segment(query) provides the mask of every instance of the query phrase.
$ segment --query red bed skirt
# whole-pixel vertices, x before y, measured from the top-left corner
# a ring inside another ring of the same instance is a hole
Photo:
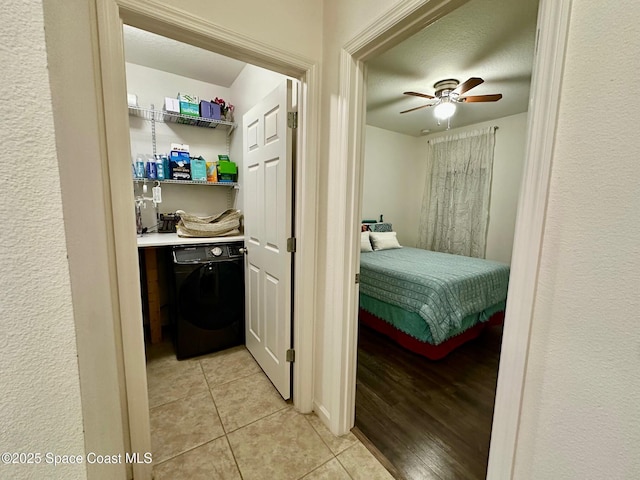
[[[504,311],[498,312],[491,316],[488,321],[480,323],[438,345],[433,345],[419,340],[397,329],[392,325],[364,310],[360,308],[359,313],[359,318],[361,323],[387,336],[405,348],[409,350],[432,360],[439,360],[443,358],[456,348],[469,341],[478,337],[483,330],[489,325],[499,325],[503,323],[504,319]]]

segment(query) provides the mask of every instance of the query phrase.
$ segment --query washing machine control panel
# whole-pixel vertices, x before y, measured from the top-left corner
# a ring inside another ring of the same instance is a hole
[[[237,258],[243,256],[244,247],[243,243],[240,242],[236,243],[214,244],[183,247],[184,246],[174,247],[173,252],[175,264],[184,264],[205,263],[213,261],[217,261]]]
[[[230,243],[228,244],[220,244],[208,245],[206,248],[206,253],[207,259],[222,259],[242,257],[243,255],[243,243]]]
[[[205,247],[206,259],[208,260],[212,259],[216,259],[227,258],[228,256],[227,245],[210,245]]]
[[[243,256],[244,247],[241,243],[239,244],[229,244],[228,247],[229,257],[239,257]]]

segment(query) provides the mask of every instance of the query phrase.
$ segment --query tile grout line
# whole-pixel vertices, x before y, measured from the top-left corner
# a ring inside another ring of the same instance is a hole
[[[234,378],[230,380],[212,385],[211,384],[209,388],[217,387],[219,386],[226,385],[235,381],[238,380],[260,373],[264,373],[258,366],[258,370],[256,371],[244,374],[236,374],[236,378]],[[204,368],[201,363],[201,367],[203,370],[203,372],[207,381],[208,386],[209,382],[207,376],[205,371],[204,373]]]
[[[352,480],[355,478],[351,475],[351,474],[347,468],[341,461],[338,457],[338,455],[336,455],[336,459],[339,463],[343,469]],[[356,446],[356,444],[355,444],[346,448],[341,454],[352,448]]]
[[[307,472],[297,479],[297,480],[301,480],[305,477],[318,470],[330,462],[335,459],[337,460],[335,456],[334,457],[329,459],[325,462],[308,472]]]
[[[244,428],[254,424],[269,417],[281,412],[286,409],[289,405],[285,405],[285,406],[281,408],[262,417],[256,419],[245,425],[243,425],[225,434],[228,435],[234,433]]]
[[[201,444],[191,447],[186,450],[179,453],[171,457],[165,459],[159,462],[153,464],[154,467],[165,463],[169,461],[174,460],[181,456],[191,452],[196,449],[204,446],[214,441],[227,436],[223,434],[219,436],[212,439],[208,440]]]
[[[208,394],[211,399],[216,411],[217,416],[223,431],[222,435],[217,436],[202,443],[191,447],[159,462],[158,462],[153,466],[158,466],[175,459],[207,444],[224,437],[226,438],[226,432],[218,411],[218,408],[212,394],[203,368],[199,360],[192,362],[197,364],[204,379]],[[150,410],[167,405],[175,402],[182,401],[186,399],[193,398],[195,395],[187,395],[150,408],[148,409]],[[204,394],[206,392],[203,392],[196,395]]]
[[[163,403],[152,406],[154,407],[149,407],[149,411],[150,410],[165,406],[173,402],[174,402],[187,399],[192,397],[194,395],[186,395],[175,399],[169,400]],[[203,393],[205,392],[200,392]]]
[[[222,419],[220,415],[219,409],[217,405],[207,378],[200,360],[199,359],[198,363],[203,374],[209,395],[214,405],[218,419],[223,430],[225,438],[227,434],[227,430]]]
[[[222,421],[219,410],[212,392],[211,387],[203,366],[200,359],[198,362],[205,378],[206,383],[209,391],[209,394],[215,407],[218,418],[223,429],[225,439],[237,469],[239,475],[241,480],[245,479],[244,478],[236,457],[236,455],[231,444],[228,436],[226,427]],[[231,383],[230,381],[226,383]]]
[[[217,405],[214,398],[213,393],[205,374],[205,380],[209,388],[209,392],[211,396],[219,416],[225,435],[232,433],[241,429],[245,427],[253,424],[267,417],[276,413],[280,412],[289,406],[283,399],[285,403],[283,407],[262,417],[256,419],[244,425],[238,427],[232,430],[228,431],[221,418],[218,409]],[[266,374],[261,370],[247,375],[222,384],[213,385],[216,387],[223,385],[227,385],[236,381],[256,375],[261,375],[266,378]]]
[[[236,455],[229,439],[229,434],[238,431],[243,428],[247,427],[259,421],[283,411],[287,407],[286,403],[283,408],[255,420],[245,425],[239,427],[232,431],[228,432],[219,414],[218,408],[213,398],[213,394],[211,391],[211,387],[209,387],[209,391],[212,398],[222,425],[225,435],[224,435],[239,473],[241,479],[245,479],[243,475],[237,460]],[[264,375],[264,372],[260,371],[233,380],[224,384],[218,384],[221,385],[226,385],[234,381],[254,375],[260,374]],[[208,381],[205,373],[205,380],[207,381],[207,385],[209,385]]]
[[[193,398],[199,395],[204,395],[208,392],[199,392],[195,394],[189,395],[172,400],[169,401],[160,405],[155,406],[149,408],[149,411],[154,410],[158,408],[165,407],[170,404],[173,403]],[[211,396],[210,392],[209,393]],[[215,406],[215,401],[214,404]]]
[[[245,479],[243,475],[230,440],[229,435],[233,433],[255,424],[270,417],[282,414],[290,407],[295,411],[295,407],[292,404],[285,401],[280,408],[246,424],[229,431],[223,422],[212,390],[217,387],[227,386],[231,383],[253,376],[261,375],[266,376],[262,370],[238,376],[232,380],[214,385],[210,383],[201,359],[197,359],[194,363],[198,364],[201,374],[204,378],[209,395],[216,411],[216,415],[222,427],[223,434],[215,438],[210,439],[201,444],[192,447],[183,451],[156,464],[158,466],[187,454],[198,448],[202,447],[224,437],[237,469],[240,479]],[[333,459],[338,460],[338,463],[350,479],[354,478],[338,458],[338,455],[342,453],[356,445],[351,445],[336,454],[327,441],[323,437],[315,426],[311,422],[308,414],[297,413],[305,417],[307,424],[321,441],[331,455],[325,462],[304,474],[299,478],[301,479],[324,466]],[[183,397],[176,399],[157,405],[151,408],[161,407],[193,397],[193,395],[186,395]]]
[[[185,395],[175,399],[167,401],[164,402],[153,406],[152,408],[150,405],[149,409],[150,411],[155,408],[163,406],[175,401],[179,400],[183,400],[192,396],[194,395],[192,394],[190,395]],[[204,372],[201,366],[201,371],[205,380],[205,382],[208,388],[208,384],[205,373]],[[148,371],[146,372],[147,382],[148,382],[149,377],[149,373]]]
[[[260,374],[265,375],[263,371],[259,370],[260,371],[253,372],[245,375],[239,376],[238,377],[228,381],[221,383],[213,384],[215,385],[210,385],[207,378],[205,373],[205,379],[207,382],[208,387],[209,385],[209,389],[220,387],[226,385],[228,385],[239,380],[245,379],[252,376]]]
[[[259,372],[254,372],[239,376],[238,376],[232,380],[231,380],[221,383],[214,384],[213,386],[210,386],[210,388],[226,385],[235,381],[243,379],[256,374],[261,373],[261,371]],[[206,379],[206,375],[205,373],[205,377]]]
[[[221,426],[223,430],[223,434],[205,441],[202,443],[193,446],[170,457],[163,460],[156,465],[164,464],[167,461],[174,459],[195,449],[203,446],[226,435],[224,428],[219,416],[215,402],[212,397],[210,390],[209,395],[211,399],[217,414],[220,421]],[[205,395],[205,392],[190,396],[189,396],[179,400],[175,400],[174,402],[180,401],[188,398],[192,398],[198,395]]]
[[[240,476],[241,480],[245,478],[244,477],[241,470],[237,460],[236,455],[230,442],[228,435],[225,434],[225,438],[229,447],[231,453],[237,468],[238,472]]]
[[[309,414],[302,414],[307,422],[311,427],[312,429],[320,439],[323,443],[329,450],[333,456],[334,458],[338,455],[333,452],[333,451],[330,446],[323,438],[308,418],[308,415],[313,415],[313,413]]]
[[[158,466],[168,461],[176,458],[189,452],[205,445],[224,436],[226,437],[226,432],[218,411],[218,408],[216,404],[210,389],[208,387],[208,382],[202,366],[198,359],[196,362],[205,381],[207,388],[207,392],[213,403],[219,421],[223,431],[223,434],[217,437],[208,440],[203,443],[194,446],[176,454],[157,463]],[[204,394],[206,392],[202,392],[202,393],[194,395],[187,395],[179,399],[168,402],[162,405],[167,405],[171,403],[181,401],[195,396]]]

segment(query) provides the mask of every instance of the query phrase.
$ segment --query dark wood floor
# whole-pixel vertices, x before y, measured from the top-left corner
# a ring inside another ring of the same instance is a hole
[[[432,361],[407,351],[371,329],[361,326],[359,339],[356,402],[356,427],[389,462],[388,468],[398,479],[415,480],[435,479],[439,480],[485,479],[502,333],[502,327],[489,327],[476,339],[460,347],[442,360]]]

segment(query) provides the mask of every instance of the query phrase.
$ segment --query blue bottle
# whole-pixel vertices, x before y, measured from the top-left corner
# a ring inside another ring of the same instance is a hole
[[[163,161],[162,156],[157,154],[156,156],[155,154],[156,172],[156,179],[159,180],[164,180],[165,178],[164,164]]]
[[[145,178],[145,166],[144,159],[141,155],[136,158],[135,167],[135,177],[138,178]]]
[[[164,154],[160,156],[162,161],[163,167],[163,171],[165,179],[170,180],[172,179],[170,165],[169,159],[168,155]]]
[[[156,178],[156,165],[155,160],[151,157],[147,159],[146,166],[146,171],[147,175],[146,175],[148,179],[155,180]]]

